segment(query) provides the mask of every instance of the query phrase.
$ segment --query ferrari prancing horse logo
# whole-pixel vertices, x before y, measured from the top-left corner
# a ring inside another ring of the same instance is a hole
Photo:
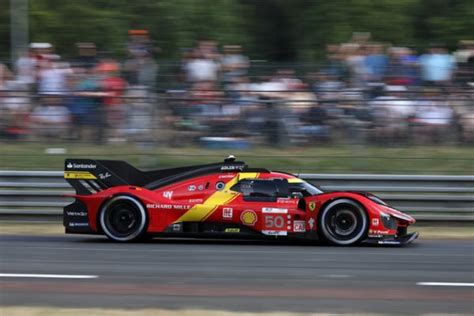
[[[314,202],[310,202],[309,204],[309,208],[312,213],[314,211],[316,207],[316,203]]]

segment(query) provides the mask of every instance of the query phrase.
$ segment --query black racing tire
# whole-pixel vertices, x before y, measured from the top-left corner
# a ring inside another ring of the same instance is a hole
[[[124,195],[120,195],[112,198],[103,205],[100,212],[99,223],[102,230],[109,239],[120,242],[131,242],[140,240],[146,237],[146,233],[148,220],[147,213],[143,205],[134,197]]]
[[[319,235],[322,240],[334,245],[346,246],[356,244],[366,237],[368,229],[369,223],[367,214],[363,207],[356,202],[350,199],[337,199],[328,204],[321,212],[319,218]]]

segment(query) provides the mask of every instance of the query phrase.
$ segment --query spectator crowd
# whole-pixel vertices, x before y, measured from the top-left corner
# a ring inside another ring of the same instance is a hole
[[[442,45],[432,45],[425,53],[417,55],[412,48],[391,46],[382,43],[370,42],[368,38],[355,38],[348,43],[327,45],[326,60],[318,65],[297,65],[281,67],[251,61],[239,45],[221,45],[211,40],[199,41],[195,47],[183,50],[179,65],[158,65],[153,56],[157,51],[145,30],[132,30],[129,35],[126,59],[121,61],[98,51],[93,43],[77,43],[77,58],[65,61],[49,43],[34,43],[20,55],[12,69],[0,63],[0,139],[24,141],[33,140],[79,141],[103,143],[124,142],[147,142],[178,146],[198,144],[214,148],[231,147],[245,148],[253,144],[278,145],[304,145],[346,142],[356,143],[397,144],[470,143],[474,142],[474,41],[462,41],[458,50],[450,54]],[[168,89],[160,89],[164,81]]]

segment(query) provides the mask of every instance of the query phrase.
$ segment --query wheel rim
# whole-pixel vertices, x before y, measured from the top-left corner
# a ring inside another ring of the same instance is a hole
[[[146,224],[146,212],[142,205],[134,198],[127,196],[117,196],[110,200],[103,206],[100,218],[101,227],[106,235],[112,239],[119,241],[130,241],[136,238],[144,232]]]
[[[340,236],[349,236],[356,230],[358,221],[355,215],[349,210],[338,210],[331,219],[331,230],[335,235]]]
[[[365,212],[356,203],[349,200],[339,200],[332,203],[323,211],[321,219],[321,228],[324,236],[330,241],[336,244],[343,245],[348,245],[359,241],[365,233],[367,229],[367,218]]]
[[[139,210],[135,207],[131,205],[124,203],[118,203],[110,207],[107,211],[106,219],[106,223],[109,228],[115,235],[119,235],[126,236],[134,232],[139,224],[138,217],[139,219]]]

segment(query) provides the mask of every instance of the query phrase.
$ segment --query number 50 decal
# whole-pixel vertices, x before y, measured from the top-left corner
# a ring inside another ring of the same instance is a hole
[[[279,216],[267,215],[264,220],[265,226],[267,229],[271,229],[273,230],[278,229],[282,229],[285,225],[285,220],[283,216]]]

